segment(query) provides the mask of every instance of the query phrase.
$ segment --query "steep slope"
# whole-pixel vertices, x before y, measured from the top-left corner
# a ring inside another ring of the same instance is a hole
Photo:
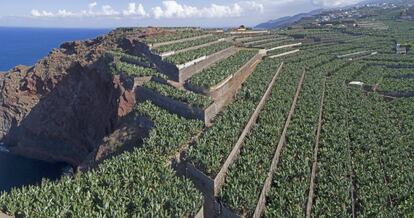
[[[105,53],[111,49],[120,48],[133,51],[136,39],[125,36],[121,30],[117,30],[104,37],[100,37],[90,41],[65,43],[58,49],[53,50],[49,55],[38,62],[33,67],[19,66],[0,76],[0,143],[4,143],[11,152],[31,158],[54,162],[66,162],[76,166],[83,162],[88,155],[98,148],[104,137],[112,133],[119,124],[119,120],[131,111],[135,104],[135,97],[130,79],[119,76],[113,76],[110,71]]]
[[[414,6],[410,7],[408,10],[407,8],[406,15],[413,17],[414,17]]]
[[[265,29],[270,29],[277,28],[289,25],[298,21],[302,19],[302,18],[309,17],[319,14],[322,10],[323,9],[319,9],[306,13],[302,13],[292,16],[288,16],[269,21],[264,23],[259,24],[254,28]]]

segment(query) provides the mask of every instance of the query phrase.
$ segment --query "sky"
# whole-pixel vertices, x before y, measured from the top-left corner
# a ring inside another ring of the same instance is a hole
[[[269,20],[322,8],[329,8],[354,4],[361,0],[214,0],[210,1],[202,0],[111,0],[1,0],[0,15],[0,26],[43,27],[51,27],[110,28],[122,26],[189,26],[212,27],[231,27],[241,25],[253,26]]]

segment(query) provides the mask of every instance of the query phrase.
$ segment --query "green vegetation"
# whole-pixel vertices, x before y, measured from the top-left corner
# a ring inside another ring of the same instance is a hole
[[[414,92],[414,78],[398,79],[387,78],[381,81],[379,88],[380,91],[389,92]]]
[[[188,143],[191,137],[199,133],[203,126],[203,122],[198,120],[189,120],[169,113],[165,110],[158,107],[152,104],[148,102],[143,103],[138,106],[138,111],[140,114],[149,118],[154,122],[155,126],[149,134],[149,137],[144,140],[143,148],[151,153],[159,155],[163,157],[169,157],[175,154],[180,147]]]
[[[160,43],[190,38],[199,36],[207,34],[203,31],[190,29],[186,30],[182,30],[172,31],[168,31],[159,35],[155,35],[150,37],[145,38],[145,42],[153,44],[154,43]]]
[[[164,96],[169,97],[175,100],[184,102],[200,108],[204,109],[211,105],[213,100],[209,97],[191,92],[187,91],[180,90],[168,85],[166,85],[151,81],[144,83],[143,87],[153,90],[160,94]]]
[[[115,62],[112,70],[114,75],[116,75],[122,72],[130,76],[139,77],[143,77],[152,76],[164,79],[169,79],[166,75],[161,73],[156,70],[151,68],[147,68],[131,64],[129,64],[125,62]]]
[[[280,46],[287,45],[295,43],[296,42],[292,39],[288,38],[286,39],[278,39],[269,41],[256,44],[252,45],[250,45],[251,47],[260,48],[264,48],[268,49]]]
[[[235,40],[245,43],[255,42],[258,41],[267,39],[272,38],[278,37],[277,35],[271,34],[263,34],[265,35],[255,36],[256,37],[246,36],[236,37]]]
[[[259,64],[254,72],[247,80],[243,86],[234,103],[229,106],[216,120],[213,126],[205,131],[202,136],[198,139],[193,147],[189,152],[188,159],[196,166],[210,176],[214,178],[216,174],[220,171],[222,165],[225,161],[239,137],[244,128],[262,97],[270,81],[277,70],[278,66],[281,62],[269,59]]]
[[[182,145],[188,142],[191,136],[197,133],[202,128],[202,122],[184,119],[169,113],[147,102],[138,106],[138,113],[146,116],[153,120],[155,126],[150,132],[149,136],[141,147],[130,153],[125,153],[106,161],[100,165],[98,169],[78,175],[74,179],[64,178],[57,182],[43,181],[40,186],[32,186],[12,190],[10,194],[3,193],[0,197],[0,210],[16,216],[33,217],[116,217],[149,216],[179,217],[195,215],[202,206],[202,197],[189,180],[176,177],[172,169],[165,165],[168,157]],[[171,133],[171,129],[176,130]]]
[[[97,169],[55,182],[43,181],[41,185],[21,188],[0,195],[0,210],[16,217],[193,217],[201,208],[204,202],[213,199],[203,197],[190,180],[177,175],[170,163],[171,159],[180,156],[182,165],[192,164],[214,181],[226,161],[259,103],[281,63],[284,65],[258,118],[242,143],[240,152],[229,167],[224,181],[215,200],[235,214],[250,217],[254,214],[260,196],[265,197],[263,217],[388,217],[414,217],[414,112],[414,55],[409,53],[405,55],[396,54],[395,43],[414,42],[413,23],[399,18],[404,7],[388,7],[380,6],[328,11],[337,17],[329,26],[315,20],[321,16],[302,20],[292,26],[267,33],[236,38],[237,46],[245,47],[237,53],[192,76],[187,82],[202,88],[211,88],[235,73],[258,53],[247,46],[268,48],[301,42],[300,53],[274,59],[264,58],[244,83],[234,98],[216,117],[211,126],[205,127],[202,121],[184,119],[148,102],[138,104],[134,115],[150,119],[153,123],[148,136],[131,152],[124,153],[105,161]],[[144,55],[130,55],[119,49],[113,52],[113,74],[123,73],[133,76],[152,76],[166,79]],[[144,87],[172,99],[204,109],[213,103],[213,99],[164,84],[151,81],[143,84]],[[179,65],[216,53],[233,45],[229,42],[218,42],[209,46],[166,57],[164,61]],[[151,43],[166,42],[209,34],[205,31],[182,29],[165,29],[163,34],[144,39]],[[160,53],[188,48],[218,40],[216,35],[162,46],[153,49]],[[274,170],[271,165],[292,105],[295,110],[287,127],[286,140],[281,149]],[[305,71],[305,76],[296,104],[292,104],[299,80]],[[362,26],[353,25],[353,20],[344,22],[344,11]],[[269,56],[296,49],[295,48],[270,51]],[[364,82],[363,88],[348,85],[352,81]],[[357,51],[368,51],[367,53],[337,58]],[[399,92],[405,96],[393,96],[385,92]],[[130,35],[140,30],[133,29],[124,30]],[[205,210],[205,215],[211,215],[213,211]],[[265,187],[266,180],[272,183]]]
[[[365,65],[363,68],[358,71],[354,72],[353,80],[363,82],[368,85],[372,85],[372,86],[380,82],[385,74],[385,70],[383,67],[379,66],[370,66]]]
[[[301,49],[299,48],[292,47],[290,48],[286,48],[274,50],[268,52],[267,55],[270,56],[282,54],[288,52],[293,51],[297,49]],[[297,55],[299,54],[294,54]]]
[[[303,70],[293,65],[287,65],[282,71],[280,77],[273,88],[272,93],[265,105],[255,126],[251,131],[241,150],[240,156],[230,169],[227,176],[225,184],[220,194],[221,199],[236,213],[250,217],[252,216],[256,206],[265,181],[266,180],[275,151],[293,100],[300,76]]]
[[[202,57],[207,56],[225,49],[231,46],[232,46],[232,44],[228,42],[220,42],[213,45],[206,47],[201,48],[183,53],[179,53],[165,58],[165,61],[178,65],[184,64],[186,63]]]
[[[116,60],[121,60],[119,61],[125,62],[131,64],[137,65],[145,67],[150,67],[151,65],[150,61],[147,58],[139,56],[127,54],[121,51],[110,51],[108,53],[114,56]]]
[[[151,216],[159,215],[166,216],[184,216],[194,214],[201,206],[202,198],[190,181],[180,179],[175,176],[174,172],[163,165],[162,159],[137,149],[133,153],[121,155],[109,161],[102,163],[99,169],[78,176],[72,179],[66,177],[57,183],[43,181],[41,186],[23,188],[19,190],[14,190],[8,195],[1,195],[0,200],[2,210],[17,216],[34,217],[108,217]]]
[[[316,143],[316,133],[318,126],[322,95],[324,88],[325,76],[328,70],[334,69],[344,63],[331,62],[309,71],[308,71],[292,120],[287,131],[287,140],[282,151],[280,163],[273,179],[272,187],[268,196],[268,204],[265,212],[267,217],[292,217],[303,216],[308,198],[305,194],[309,188],[312,166],[314,147]]]
[[[323,115],[324,122],[322,126],[318,157],[318,165],[317,184],[316,189],[317,193],[313,208],[313,212],[314,216],[337,216],[341,217],[350,216],[350,212],[352,207],[352,197],[350,191],[352,185],[352,181],[350,176],[352,173],[350,153],[347,114],[347,85],[343,82],[347,77],[346,72],[352,72],[359,71],[362,66],[352,64],[332,73],[332,77],[327,79],[326,86]],[[338,199],[334,201],[331,199]]]
[[[172,51],[178,51],[189,48],[205,44],[212,42],[217,41],[222,37],[218,36],[209,36],[207,37],[198,39],[190,41],[183,42],[165,45],[158,47],[153,49],[154,51],[160,54]]]
[[[217,63],[213,66],[202,71],[191,78],[190,81],[191,84],[196,86],[205,88],[209,88],[215,85],[224,80],[231,75],[235,73],[244,65],[255,56],[259,52],[256,50],[242,50],[228,58],[221,61]]]
[[[269,43],[282,42],[288,39],[288,38],[284,36],[285,37],[275,36],[274,34],[274,37],[270,38],[261,39],[256,41],[252,41],[245,43],[246,46],[251,47],[264,47],[260,45],[264,45]]]

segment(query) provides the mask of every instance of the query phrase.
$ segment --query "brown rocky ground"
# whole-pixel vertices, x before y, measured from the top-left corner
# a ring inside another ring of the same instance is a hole
[[[127,123],[124,118],[135,108],[135,97],[132,80],[124,76],[113,76],[110,72],[105,54],[109,50],[120,47],[133,53],[138,53],[136,44],[146,33],[138,30],[126,34],[123,30],[116,30],[103,37],[88,41],[80,41],[64,43],[59,49],[55,49],[46,57],[37,62],[33,67],[17,66],[4,74],[0,74],[0,142],[6,144],[11,152],[27,157],[53,162],[65,162],[77,167],[83,162],[87,162],[91,160],[101,160],[119,147],[120,143],[133,138],[140,138],[145,134],[145,130],[130,119]],[[153,34],[154,30],[148,30]]]

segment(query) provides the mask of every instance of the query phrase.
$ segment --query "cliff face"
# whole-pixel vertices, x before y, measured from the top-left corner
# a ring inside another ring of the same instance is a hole
[[[105,136],[111,134],[119,124],[119,120],[131,112],[135,104],[135,97],[130,80],[121,76],[113,76],[109,70],[105,54],[108,50],[118,47],[131,50],[133,45],[131,39],[119,38],[116,31],[106,36],[98,38],[92,41],[64,43],[60,49],[53,50],[48,56],[41,60],[32,67],[19,66],[0,76],[0,142],[6,144],[11,152],[31,158],[55,162],[66,162],[76,166],[83,162],[87,156],[98,149]]]

